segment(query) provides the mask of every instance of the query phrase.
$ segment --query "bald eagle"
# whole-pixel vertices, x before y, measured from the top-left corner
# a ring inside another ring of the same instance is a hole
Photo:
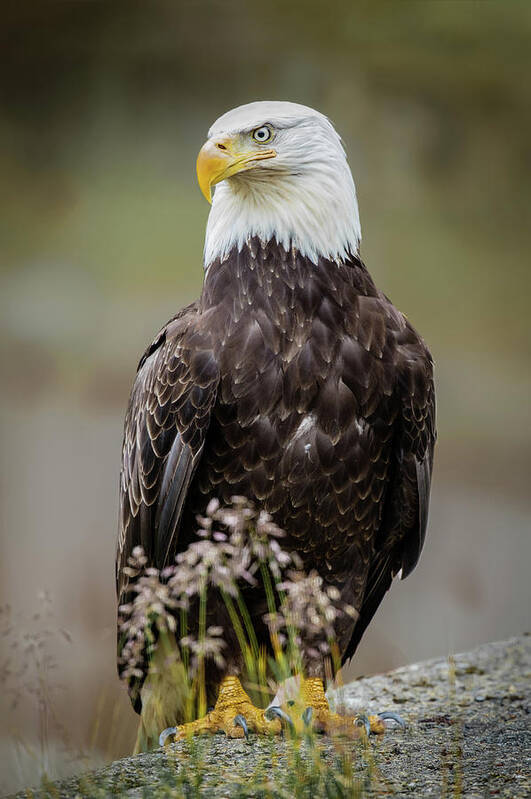
[[[315,570],[358,614],[336,631],[342,662],[351,657],[395,575],[408,576],[417,563],[425,539],[435,434],[435,405],[431,355],[419,334],[374,283],[359,255],[361,235],[355,186],[339,135],[326,116],[308,107],[287,102],[255,102],[227,112],[214,123],[197,159],[198,182],[211,206],[204,249],[204,283],[199,299],[176,314],[160,331],[141,358],[126,413],[120,491],[120,514],[116,569],[119,603],[128,593],[128,578],[124,568],[133,549],[141,544],[150,565],[163,570],[196,537],[197,520],[213,496],[227,504],[235,494],[246,497],[269,514],[286,535],[285,548],[299,553],[306,570]],[[279,720],[254,708],[239,682],[241,655],[236,647],[227,653],[226,668],[211,672],[209,688],[219,693],[215,710],[229,708],[230,723],[211,713],[200,730],[221,728],[237,737],[243,730],[233,720],[239,712],[256,731],[278,731]],[[156,685],[150,680],[147,673],[129,685],[131,698],[144,723],[147,738],[182,721],[172,697],[177,689],[159,673]],[[334,721],[324,698],[322,656],[309,648],[306,654],[305,700],[328,726]],[[250,593],[250,615],[260,632],[263,604]]]

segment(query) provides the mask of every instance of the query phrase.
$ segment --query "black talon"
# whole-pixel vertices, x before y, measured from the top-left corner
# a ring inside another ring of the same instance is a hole
[[[277,706],[273,706],[268,708],[265,712],[265,716],[268,720],[272,720],[274,717],[278,717],[281,720],[287,723],[291,730],[294,730],[294,724],[292,720],[288,714],[281,708]]]
[[[395,721],[398,724],[403,728],[407,726],[406,723],[399,714],[391,711],[387,711],[379,713],[378,712],[378,716],[382,721],[387,719]]]
[[[313,708],[309,705],[304,711],[302,715],[302,719],[305,725],[305,726],[309,727],[311,726],[311,722],[313,715]]]
[[[164,746],[167,739],[169,737],[176,734],[178,728],[174,727],[168,727],[161,732],[159,736],[159,745],[160,747]]]
[[[371,731],[370,724],[369,720],[365,714],[359,714],[355,720],[355,725],[358,727],[364,727],[367,737],[369,736]]]
[[[241,726],[244,732],[245,738],[248,739],[249,737],[249,731],[247,723],[245,717],[241,714],[237,714],[232,723],[236,726]]]

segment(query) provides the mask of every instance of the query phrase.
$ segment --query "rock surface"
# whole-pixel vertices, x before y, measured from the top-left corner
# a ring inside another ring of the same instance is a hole
[[[356,742],[345,745],[354,748],[355,787],[340,795],[362,797],[428,797],[480,799],[491,796],[518,799],[531,796],[530,762],[531,754],[530,703],[531,663],[531,636],[488,644],[467,653],[404,667],[389,673],[356,681],[335,692],[334,702],[350,711],[374,712],[394,709],[408,722],[404,730],[391,723],[382,739],[372,737],[367,748]],[[250,742],[217,737],[193,743],[180,743],[163,750],[120,760],[97,772],[30,792],[20,792],[16,797],[92,797],[121,796],[128,798],[198,796],[227,797],[295,795],[286,782],[282,792],[258,790],[258,773],[263,783],[273,776],[277,787],[282,781],[282,775],[293,769],[294,744],[282,739],[270,740],[251,737]],[[319,738],[319,747],[332,770],[338,758],[338,744]],[[297,796],[319,796],[310,783],[304,788],[297,776]],[[311,754],[302,743],[299,753],[307,763]]]

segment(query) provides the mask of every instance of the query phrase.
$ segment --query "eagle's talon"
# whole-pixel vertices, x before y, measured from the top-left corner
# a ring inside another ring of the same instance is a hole
[[[396,722],[400,726],[404,729],[407,725],[405,721],[399,714],[392,711],[386,711],[378,713],[378,718],[383,721],[386,720],[392,720]]]
[[[301,691],[301,699],[306,707],[301,717],[306,726],[312,726],[315,732],[321,732],[325,734],[345,736],[351,738],[367,738],[371,734],[383,735],[385,730],[384,718],[391,718],[399,723],[403,723],[399,716],[393,713],[367,716],[361,713],[355,716],[349,715],[344,716],[331,711],[326,697],[322,678],[308,678],[302,682]]]
[[[169,737],[177,733],[177,727],[168,727],[161,732],[159,736],[159,747],[163,747]]]
[[[304,724],[306,727],[310,727],[313,715],[313,707],[309,706],[307,706],[302,715],[302,719]]]
[[[249,737],[249,731],[247,723],[245,717],[241,714],[237,714],[233,722],[234,726],[240,726],[243,730],[245,738],[248,739]]]
[[[294,730],[294,723],[290,716],[280,707],[276,706],[271,706],[266,710],[265,715],[267,719],[271,720],[275,717],[283,721],[289,726],[290,730]]]
[[[355,718],[354,722],[355,726],[359,728],[364,730],[367,737],[371,734],[371,724],[368,717],[364,714],[358,714]]]
[[[197,720],[172,728],[163,731],[158,740],[162,743],[170,735],[175,735],[174,741],[182,740],[191,736],[223,733],[230,738],[248,739],[251,731],[261,735],[281,734],[281,723],[275,718],[271,720],[262,709],[255,707],[252,703],[250,698],[243,688],[238,678],[234,676],[227,676],[221,683],[217,700],[213,710]]]

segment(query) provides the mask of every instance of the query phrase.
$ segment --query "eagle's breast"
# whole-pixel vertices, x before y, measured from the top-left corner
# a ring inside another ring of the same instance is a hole
[[[314,566],[316,557],[338,578],[350,572],[353,557],[368,564],[374,535],[380,521],[388,469],[393,417],[391,397],[393,374],[389,357],[386,325],[372,281],[359,262],[344,267],[328,262],[314,264],[273,244],[265,248],[257,245],[212,266],[205,284],[204,300],[211,322],[217,331],[221,381],[220,391],[197,482],[204,500],[214,494],[227,503],[234,494],[246,495],[270,512],[289,537],[289,544]]]

